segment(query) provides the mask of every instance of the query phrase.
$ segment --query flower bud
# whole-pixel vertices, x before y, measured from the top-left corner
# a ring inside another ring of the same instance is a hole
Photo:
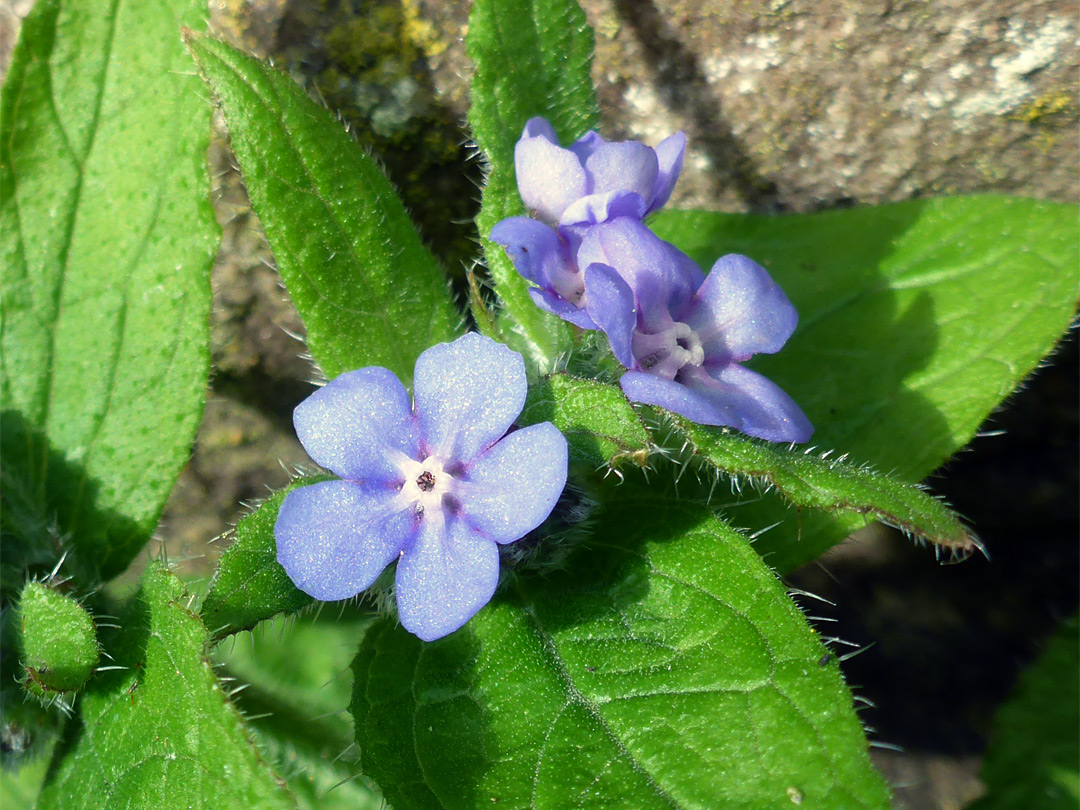
[[[87,611],[75,600],[54,590],[39,582],[30,582],[24,587],[20,603],[20,621],[21,659],[25,674],[24,687],[39,698],[50,699],[61,693],[79,690],[96,670],[100,655],[94,622]]]

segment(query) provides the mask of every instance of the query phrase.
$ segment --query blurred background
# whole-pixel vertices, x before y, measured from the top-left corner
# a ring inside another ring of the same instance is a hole
[[[598,41],[594,69],[606,138],[640,138],[651,144],[680,129],[690,138],[686,166],[670,206],[759,213],[801,212],[949,194],[998,193],[1074,202],[1080,199],[1079,3],[1056,0],[859,0],[816,3],[811,0],[582,0]],[[982,792],[977,773],[995,710],[1058,623],[1075,612],[1080,595],[1077,343],[1075,332],[1015,397],[984,426],[984,434],[929,481],[974,525],[990,556],[942,566],[932,553],[883,528],[870,527],[788,581],[835,604],[813,604],[812,614],[838,620],[820,628],[866,650],[843,663],[876,746],[872,756],[894,785],[898,808],[959,808]],[[482,171],[464,127],[471,67],[463,49],[469,4],[430,0],[210,0],[207,24],[225,39],[277,64],[339,115],[397,184],[426,238],[459,286],[478,252],[473,225]],[[289,481],[289,470],[307,460],[291,430],[291,409],[310,392],[317,373],[303,355],[302,328],[273,268],[273,259],[247,197],[220,124],[208,157],[214,203],[224,234],[214,272],[213,374],[204,424],[157,535],[134,569],[164,551],[187,578],[209,577],[228,539],[214,543],[252,504]],[[5,70],[20,23],[34,0],[0,0],[0,70]]]

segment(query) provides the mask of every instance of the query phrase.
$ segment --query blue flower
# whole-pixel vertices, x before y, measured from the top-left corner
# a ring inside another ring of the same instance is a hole
[[[544,118],[529,119],[515,148],[515,169],[520,196],[528,209],[539,219],[551,225],[602,221],[599,216],[634,216],[639,219],[661,207],[668,199],[682,168],[686,139],[682,132],[667,137],[654,149],[636,141],[608,142],[593,130],[566,148],[561,147],[553,128]]]
[[[755,354],[778,352],[797,326],[797,310],[764,268],[745,256],[733,254],[720,258],[705,277],[689,258],[633,219],[621,218],[588,229],[575,256],[588,282],[588,313],[593,322],[606,333],[616,358],[629,369],[620,379],[622,389],[632,401],[660,406],[702,424],[732,427],[749,435],[777,442],[805,442],[814,430],[804,413],[784,391],[763,376],[741,365]]]
[[[553,228],[535,219],[527,217],[513,217],[501,221],[494,226],[489,237],[492,241],[503,246],[519,274],[536,285],[528,290],[536,306],[584,329],[598,329],[589,314],[587,282],[585,274],[579,271],[576,259],[576,248],[580,243],[583,229],[576,226]]]
[[[529,292],[537,306],[584,329],[603,329],[599,322],[608,317],[611,289],[609,280],[588,266],[589,255],[581,262],[580,250],[587,237],[592,244],[596,236],[588,237],[592,230],[607,231],[614,222],[622,222],[626,229],[648,231],[636,217],[616,217],[596,223],[561,226],[555,229],[529,217],[512,217],[495,224],[490,236],[491,241],[504,246],[518,273],[535,284]],[[685,284],[700,285],[704,277],[697,265],[686,255],[672,248],[663,271],[657,267],[656,273],[675,272],[686,278]],[[653,300],[648,288],[642,286],[641,293],[646,299]],[[628,272],[634,266],[629,263],[624,263]]]
[[[402,383],[386,368],[370,367],[340,375],[298,406],[293,417],[298,436],[311,458],[343,479],[306,486],[289,493],[281,507],[274,529],[278,560],[299,589],[322,601],[352,598],[371,585],[387,565],[396,560],[395,591],[402,626],[428,642],[457,630],[492,598],[499,578],[498,544],[511,543],[538,526],[548,516],[564,488],[567,472],[567,442],[550,422],[507,432],[523,407],[527,386],[523,360],[518,353],[473,332],[450,343],[436,345],[422,353],[415,364],[413,405]]]

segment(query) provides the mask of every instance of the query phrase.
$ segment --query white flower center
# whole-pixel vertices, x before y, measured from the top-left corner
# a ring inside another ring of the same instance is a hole
[[[551,273],[551,283],[558,295],[578,308],[584,308],[584,299],[585,291],[583,273],[579,271],[575,272],[569,269],[560,268]]]
[[[673,322],[664,331],[654,334],[648,334],[638,331],[634,332],[632,338],[632,353],[643,371],[672,380],[684,366],[701,366],[705,358],[701,340],[697,333],[683,322]]]
[[[448,461],[433,455],[422,461],[416,461],[402,454],[397,460],[397,466],[401,470],[404,480],[399,497],[403,504],[413,504],[418,515],[441,509],[443,504],[444,496],[453,492],[457,480],[444,469]]]

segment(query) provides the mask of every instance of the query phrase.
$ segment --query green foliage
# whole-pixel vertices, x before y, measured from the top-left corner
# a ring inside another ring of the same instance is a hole
[[[801,216],[767,217],[684,211],[661,214],[654,224],[658,233],[688,252],[706,268],[723,253],[742,252],[765,265],[797,307],[801,322],[794,336],[777,356],[759,358],[756,367],[785,387],[808,414],[816,428],[814,444],[839,448],[917,481],[973,437],[981,423],[1053,347],[1070,322],[1077,300],[1080,242],[1076,230],[1077,206],[989,196],[918,201]]]
[[[563,374],[555,374],[542,379],[529,389],[528,397],[518,423],[524,426],[546,421],[552,422],[566,436],[571,460],[587,463],[597,467],[618,465],[622,460],[639,458],[647,452],[649,437],[639,417],[622,392],[611,386],[594,381],[576,378]]]
[[[284,489],[274,494],[253,513],[240,520],[236,528],[234,540],[222,556],[209,591],[200,608],[200,614],[215,639],[253,628],[260,622],[282,613],[291,614],[313,603],[311,597],[297,589],[277,560],[275,539],[273,531],[279,509],[287,494],[294,489],[321,481],[330,480],[331,476],[324,475],[298,479]]]
[[[543,372],[550,370],[555,357],[570,350],[570,326],[537,308],[528,294],[528,284],[517,272],[501,247],[485,239],[495,224],[504,218],[526,214],[517,191],[514,169],[514,147],[528,118],[546,116],[564,142],[572,141],[596,125],[599,117],[590,71],[594,40],[582,10],[574,0],[476,0],[470,12],[467,51],[475,66],[468,123],[488,162],[488,175],[477,220],[488,268],[508,318],[502,322],[503,335],[492,335],[510,343]]]
[[[380,810],[383,806],[377,792],[359,777],[359,759],[348,709],[352,683],[350,665],[360,639],[373,617],[342,611],[337,606],[324,610],[319,617],[279,618],[264,624],[250,634],[242,634],[216,648],[214,657],[224,665],[223,673],[246,684],[234,697],[239,708],[251,718],[250,725],[264,752],[288,782],[301,807],[322,810]]]
[[[746,479],[779,493],[788,504],[832,513],[843,512],[873,517],[959,555],[978,549],[978,542],[944,504],[915,487],[890,476],[845,461],[755,440],[731,431],[697,425],[672,414],[666,414],[667,423],[679,442],[685,442],[680,461],[708,466],[710,479],[717,475],[740,481]],[[551,421],[567,436],[572,458],[601,469],[628,462],[643,466],[671,453],[669,435],[658,448],[621,390],[602,383],[555,373],[532,387],[519,424]]]
[[[919,489],[896,478],[847,461],[789,447],[755,440],[733,431],[698,425],[674,415],[669,415],[675,433],[686,439],[688,452],[723,475],[738,481],[747,478],[766,489],[775,489],[787,501],[799,507],[866,515],[962,557],[981,546],[945,504]]]
[[[0,767],[0,806],[7,810],[32,810],[46,774],[49,762],[48,757],[40,756],[14,770]]]
[[[324,373],[331,378],[351,369],[375,365],[391,369],[408,385],[416,357],[432,344],[452,339],[460,333],[460,317],[450,299],[448,286],[436,259],[424,245],[385,175],[327,110],[314,103],[286,74],[272,69],[220,41],[188,33],[187,42],[203,76],[222,107],[252,203],[264,227],[282,277],[306,327],[308,348]]]
[[[431,645],[418,641],[389,619],[377,623],[365,637],[354,665],[353,713],[364,766],[396,807],[424,808],[597,806],[607,808],[774,807],[791,805],[793,796],[813,807],[888,807],[887,789],[870,764],[863,735],[838,668],[776,579],[743,538],[701,507],[633,490],[628,485],[597,519],[597,533],[561,574],[522,578],[458,632]]]
[[[1026,810],[1030,808],[1072,810],[1080,801],[1080,692],[1080,618],[1074,616],[1061,626],[1037,662],[1024,673],[1014,695],[998,712],[995,722],[995,736],[983,764],[981,775],[989,793],[970,810]]]
[[[23,685],[28,678],[22,663],[22,615],[19,609],[17,592],[14,598],[0,609],[0,726],[0,773],[28,768],[43,757],[57,738],[64,725],[71,702],[68,695],[55,695],[43,700],[36,696],[28,695]],[[0,553],[7,554],[6,545]]]
[[[920,481],[973,437],[981,424],[1052,348],[1070,322],[1076,306],[1080,244],[1076,229],[1077,206],[989,196],[918,201],[797,216],[771,217],[680,211],[663,212],[653,223],[657,234],[684,249],[707,269],[721,254],[744,253],[766,266],[800,311],[800,328],[777,356],[755,358],[754,367],[784,387],[804,409],[817,429],[812,442],[821,449],[837,449],[911,482]],[[863,520],[815,515],[801,523],[791,514],[784,526],[761,537],[756,547],[782,572],[813,558],[861,525]],[[768,496],[762,502],[741,507],[737,517],[743,525],[766,526],[777,520],[779,501]]]
[[[19,604],[21,624],[21,660],[25,674],[24,687],[40,698],[50,698],[59,693],[79,690],[95,671],[100,655],[94,622],[88,612],[75,600],[38,582],[29,582],[23,589]]]
[[[120,620],[122,632],[114,633],[110,648],[119,669],[99,673],[81,696],[79,721],[70,723],[37,806],[41,810],[86,810],[125,807],[149,810],[243,808],[275,810],[296,807],[295,802],[261,760],[249,740],[241,718],[229,704],[205,656],[207,633],[197,616],[186,607],[188,598],[180,581],[159,564],[152,564],[144,575],[140,592]]]
[[[201,414],[208,373],[209,268],[218,231],[208,201],[205,161],[211,111],[201,98],[177,29],[206,15],[205,4],[192,0],[152,3],[40,0],[25,20],[0,99],[0,250],[3,269],[0,386],[5,589],[20,587],[22,567],[51,566],[66,543],[75,552],[68,564],[88,579],[108,579],[122,571],[148,539],[189,450]]]

